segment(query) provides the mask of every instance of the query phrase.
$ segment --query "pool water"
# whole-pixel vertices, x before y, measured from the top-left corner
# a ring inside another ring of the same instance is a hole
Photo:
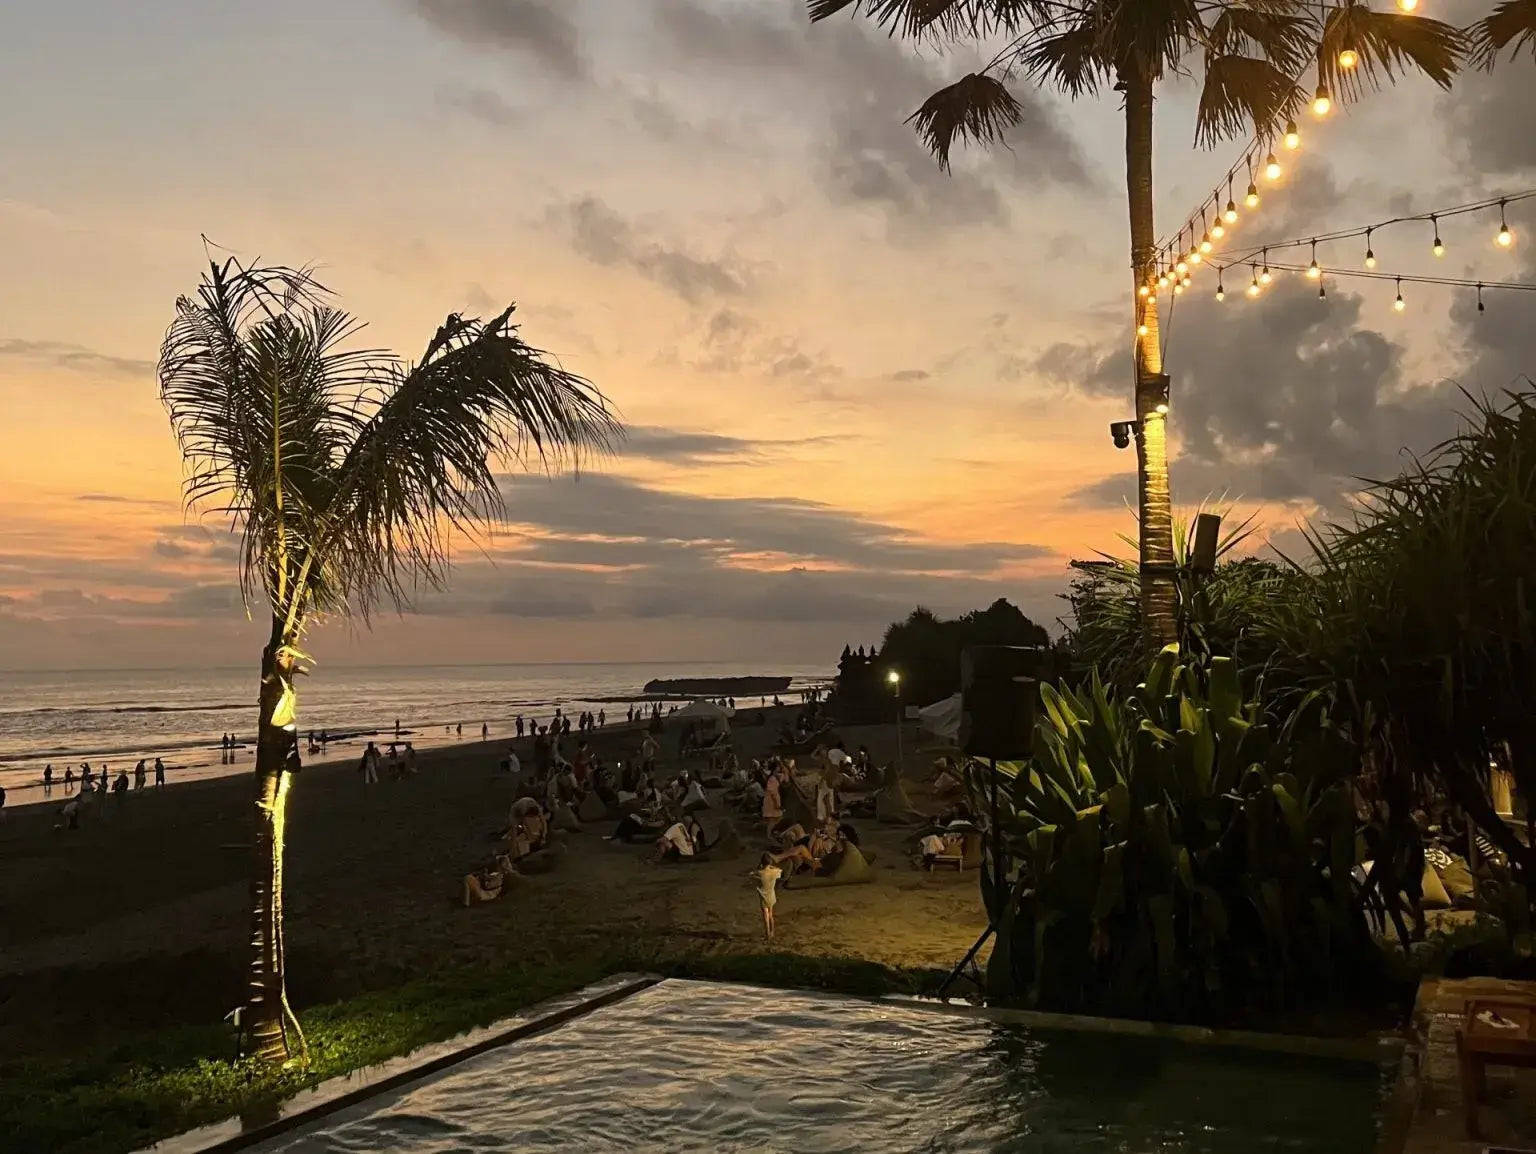
[[[1368,1154],[1375,1149],[1390,1072],[1383,1066],[1094,1033],[1038,1030],[889,1003],[707,983],[667,981],[542,1035],[508,1044],[408,1087],[389,1092],[255,1147],[258,1151],[668,1151],[783,1151],[795,1154],[949,1152],[1224,1154],[1282,1151],[1303,1154]]]

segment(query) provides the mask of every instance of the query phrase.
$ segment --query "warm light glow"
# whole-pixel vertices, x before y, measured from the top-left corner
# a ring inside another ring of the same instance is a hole
[[[1140,337],[1144,337],[1148,335],[1149,329],[1144,323],[1137,326],[1137,335]]]
[[[1138,295],[1142,297],[1148,296],[1150,292],[1149,285],[1143,284],[1138,287]]]
[[[1234,201],[1230,200],[1225,208],[1224,215],[1225,221],[1229,224],[1233,224],[1238,220],[1239,214]]]
[[[1331,111],[1332,105],[1331,95],[1326,85],[1319,85],[1312,105],[1313,111],[1318,117],[1324,117]]]
[[[1188,271],[1188,263],[1182,258],[1175,264],[1175,269],[1181,276]]]
[[[1397,0],[1397,7],[1404,12],[1411,12],[1415,11],[1418,5],[1418,0]]]
[[[1182,287],[1188,288],[1192,283],[1192,278],[1186,274],[1182,281]]]
[[[1339,53],[1338,59],[1338,63],[1341,68],[1347,70],[1353,69],[1358,63],[1358,54],[1353,48],[1346,48]]]
[[[1368,269],[1374,269],[1377,264],[1377,260],[1373,251],[1368,249],[1365,260],[1365,264]]]
[[[1177,296],[1183,293],[1185,286],[1183,282],[1174,285],[1174,292]]]
[[[893,669],[888,671],[886,679],[892,686],[899,684],[901,678],[901,674],[897,670]]]
[[[1260,274],[1259,280],[1262,285],[1267,286],[1272,283],[1273,278],[1269,269],[1265,267]]]
[[[1247,288],[1246,292],[1249,297],[1259,297],[1261,290],[1259,285],[1256,281]]]
[[[1309,279],[1319,279],[1321,275],[1321,270],[1314,258],[1307,271],[1307,275]]]
[[[1199,249],[1200,254],[1207,254],[1211,252],[1214,246],[1211,237],[1211,235],[1208,231],[1202,239]]]
[[[1166,416],[1169,411],[1169,406],[1165,403],[1160,403],[1156,405],[1154,410],[1156,414]]]
[[[1282,174],[1282,168],[1272,152],[1268,157],[1266,162],[1265,173],[1267,179],[1273,182],[1278,180]]]
[[[1294,120],[1290,120],[1287,124],[1284,137],[1284,147],[1289,150],[1294,150],[1298,148],[1300,143],[1300,135]]]
[[[1197,265],[1201,263],[1203,259],[1200,250],[1194,250],[1189,255],[1188,259],[1191,265]]]
[[[1501,228],[1497,238],[1497,243],[1503,247],[1510,247],[1514,241],[1514,235],[1506,223]]]
[[[1224,237],[1226,231],[1224,226],[1219,217],[1217,221],[1213,226],[1211,230],[1211,236],[1216,239],[1220,239]]]
[[[1440,238],[1436,236],[1433,243],[1433,253],[1438,257],[1443,257],[1445,252],[1445,247]]]
[[[1246,197],[1246,203],[1249,208],[1256,208],[1260,202],[1260,198],[1256,184],[1250,183]]]
[[[1166,288],[1169,282],[1169,279],[1166,273],[1164,273],[1159,275],[1158,284],[1160,288]]]
[[[1225,295],[1224,287],[1219,286],[1216,293],[1216,300],[1219,302],[1224,301]]]

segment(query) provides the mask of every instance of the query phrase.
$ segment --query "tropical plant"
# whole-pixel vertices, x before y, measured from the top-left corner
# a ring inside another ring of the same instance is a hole
[[[468,532],[501,507],[495,467],[498,462],[561,464],[608,446],[621,432],[599,393],[581,378],[554,366],[519,336],[509,308],[487,321],[450,314],[415,363],[352,345],[362,325],[330,303],[330,296],[308,271],[276,267],[245,268],[232,259],[210,265],[194,298],[180,297],[158,360],[161,394],[187,464],[187,503],[223,513],[242,540],[240,579],[248,607],[269,614],[270,629],[261,660],[256,760],[257,810],[252,883],[252,954],[243,1026],[249,1051],[273,1063],[293,1057],[289,1025],[303,1044],[285,994],[283,884],[286,800],[300,764],[295,677],[308,671],[303,636],[321,614],[369,614],[383,603],[403,607],[417,586],[439,587],[446,581],[454,534]]]
[[[1323,526],[1310,534],[1312,555],[1266,622],[1277,681],[1298,693],[1327,694],[1355,731],[1381,791],[1392,794],[1399,812],[1439,789],[1461,808],[1511,860],[1528,892],[1536,893],[1536,809],[1536,721],[1530,706],[1536,699],[1536,563],[1536,396],[1529,384],[1503,402],[1475,401],[1463,430],[1391,480],[1370,483],[1351,522]],[[1488,772],[1495,763],[1508,767],[1527,806],[1524,842],[1494,810]]]
[[[1522,50],[1528,50],[1536,62],[1536,0],[1505,0],[1494,7],[1493,11],[1468,29],[1474,60],[1485,68],[1492,68],[1503,50],[1509,47],[1511,58],[1518,56]]]
[[[1382,957],[1365,916],[1371,890],[1398,895],[1397,879],[1359,885],[1352,874],[1360,856],[1350,781],[1359,759],[1316,700],[1291,720],[1282,736],[1270,727],[1255,700],[1245,700],[1234,661],[1218,657],[1201,666],[1183,663],[1172,645],[1155,658],[1144,682],[1123,699],[1110,693],[1096,676],[1080,691],[1043,684],[1032,759],[1002,767],[1005,887],[983,878],[983,894],[998,937],[986,972],[990,994],[1050,1008],[1198,1020],[1226,1019],[1244,1009],[1285,1009],[1360,990],[1381,976]],[[969,777],[975,804],[984,811],[990,770],[974,767]]]
[[[1214,571],[1197,574],[1190,563],[1192,515],[1174,520],[1176,640],[1185,656],[1195,660],[1216,656],[1235,657],[1249,684],[1262,672],[1269,649],[1255,629],[1296,578],[1289,567],[1259,557],[1234,555],[1257,529],[1253,515],[1226,526],[1218,543]],[[1074,563],[1078,571],[1063,597],[1071,607],[1066,636],[1073,671],[1079,680],[1096,670],[1109,686],[1126,692],[1136,687],[1147,667],[1141,648],[1142,628],[1137,561],[1102,553],[1099,560]],[[1136,541],[1122,537],[1134,549]]]
[[[1155,290],[1158,267],[1152,164],[1154,96],[1159,81],[1200,69],[1204,79],[1195,124],[1196,142],[1208,145],[1253,130],[1262,138],[1273,137],[1308,99],[1296,80],[1312,64],[1337,99],[1351,100],[1413,68],[1447,88],[1464,52],[1463,35],[1450,25],[1416,16],[1372,11],[1364,0],[1345,0],[1327,7],[1304,0],[807,0],[813,22],[851,8],[862,12],[895,34],[947,44],[1004,42],[989,64],[933,94],[910,119],[941,165],[947,168],[956,140],[990,144],[1020,122],[1023,107],[1007,86],[1012,79],[1059,90],[1074,99],[1112,88],[1123,96],[1132,281],[1128,285],[1137,335],[1134,375],[1140,513],[1139,572],[1144,627],[1150,653],[1177,638],[1175,564],[1165,429],[1168,396]],[[1351,67],[1340,65],[1340,53],[1350,50]]]

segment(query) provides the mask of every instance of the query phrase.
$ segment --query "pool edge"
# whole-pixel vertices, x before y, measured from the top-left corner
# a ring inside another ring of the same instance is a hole
[[[376,1096],[433,1075],[499,1047],[546,1032],[660,984],[665,978],[658,974],[621,973],[567,995],[537,1003],[524,1012],[388,1060],[340,1074],[277,1104],[277,1117],[249,1127],[237,1116],[162,1139],[135,1154],[207,1154],[245,1149]]]

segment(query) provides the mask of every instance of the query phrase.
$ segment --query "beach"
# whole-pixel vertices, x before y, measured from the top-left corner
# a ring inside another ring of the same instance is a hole
[[[567,836],[568,850],[553,873],[517,878],[500,900],[465,910],[459,903],[461,876],[485,858],[507,817],[513,786],[499,764],[510,742],[494,738],[422,752],[418,777],[364,786],[351,750],[344,760],[306,766],[295,781],[287,810],[287,944],[291,996],[299,1009],[426,975],[516,963],[578,967],[622,952],[627,957],[713,956],[764,952],[757,901],[748,875],[762,838],[757,822],[732,816],[750,851],[734,860],[663,866],[645,862],[653,847],[605,842],[606,822]],[[135,1028],[215,1022],[240,1002],[249,931],[247,901],[252,781],[244,772],[114,798],[105,816],[93,812],[78,831],[55,829],[58,805],[27,806],[0,817],[0,1043],[17,1056],[72,1050]],[[985,926],[975,873],[923,873],[908,861],[910,828],[857,823],[875,857],[873,884],[783,893],[774,951],[819,958],[857,958],[900,967],[948,967],[957,962]],[[750,708],[737,717],[734,746],[743,759],[763,755],[792,709],[769,709],[761,726]],[[635,755],[642,735],[638,726],[610,726],[589,739],[606,761]],[[839,729],[851,749],[866,743],[881,762],[896,757],[895,726]],[[662,773],[674,771],[675,727],[663,740]],[[914,751],[911,730],[903,736],[909,773],[930,760]],[[923,785],[909,776],[908,790],[919,808],[935,808]],[[701,815],[711,836],[724,815],[717,806]]]

